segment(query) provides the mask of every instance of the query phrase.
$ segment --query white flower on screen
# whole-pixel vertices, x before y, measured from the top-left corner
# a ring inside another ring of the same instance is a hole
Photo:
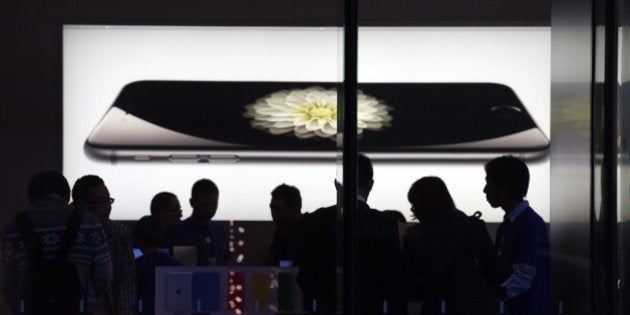
[[[334,139],[337,133],[337,93],[335,89],[324,89],[320,87],[311,87],[306,89],[283,90],[259,99],[253,104],[247,106],[245,116],[252,119],[251,124],[254,128],[264,130],[275,135],[292,133],[299,138],[305,138],[318,137]],[[390,125],[392,118],[389,112],[389,107],[376,99],[359,91],[357,95],[357,131],[360,135],[364,130],[378,131]]]

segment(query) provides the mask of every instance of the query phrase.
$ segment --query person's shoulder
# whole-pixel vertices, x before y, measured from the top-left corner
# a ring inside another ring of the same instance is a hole
[[[337,205],[331,205],[333,206],[319,208],[308,215],[308,219],[311,220],[316,220],[320,218],[327,217],[334,215],[336,216],[337,210]]]
[[[481,216],[479,215],[478,217],[475,215],[470,216],[468,215],[464,212],[458,209],[455,209],[451,212],[453,212],[453,216],[457,217],[458,218],[466,219],[467,218],[471,218],[475,217],[476,218],[480,218]]]
[[[182,227],[187,227],[184,229],[189,229],[187,228],[193,225],[192,221],[192,217],[189,217],[179,222],[176,227],[182,230]]]
[[[421,224],[417,223],[410,225],[406,230],[406,235],[412,236],[417,234],[421,232],[423,228]]]
[[[102,224],[95,216],[90,213],[83,211],[81,211],[82,218],[81,225],[81,229],[103,229],[103,225]],[[75,211],[80,211],[78,210],[72,210]]]
[[[384,215],[388,216],[401,223],[407,223],[407,221],[404,215],[400,211],[396,210],[384,210],[382,211],[383,215]]]
[[[337,210],[337,205],[330,205],[332,206],[322,207],[317,209],[311,213],[313,215],[320,214],[324,213],[333,212]]]
[[[520,229],[525,233],[530,233],[536,235],[542,235],[548,233],[547,226],[546,222],[542,218],[539,214],[534,211],[531,207],[528,207],[518,216],[514,223]]]
[[[465,222],[473,226],[478,227],[483,227],[485,230],[486,223],[484,219],[482,217],[482,213],[479,211],[477,211],[471,215],[467,215],[467,214],[459,210],[457,210],[461,215],[461,216]]]
[[[307,223],[310,218],[310,213],[306,212],[300,215],[290,226],[291,229],[300,229]]]
[[[542,218],[532,207],[527,207],[519,217],[519,218],[522,217],[524,222],[528,224],[543,225],[545,225],[545,221]]]
[[[223,223],[216,221],[211,220],[209,223],[209,225],[210,229],[227,235],[227,230]]]
[[[399,211],[395,210],[381,210],[371,207],[367,202],[357,201],[357,208],[360,217],[363,214],[371,218],[390,220],[388,219],[397,220],[401,217],[404,221],[404,216]]]
[[[107,221],[107,222],[115,233],[122,235],[130,235],[131,233],[131,229],[124,224],[120,222],[111,220]]]
[[[335,225],[330,223],[335,221],[337,217],[337,205],[332,206],[319,208],[309,214],[305,215],[301,218],[300,226],[304,228],[311,229],[319,230],[321,226],[333,226]]]

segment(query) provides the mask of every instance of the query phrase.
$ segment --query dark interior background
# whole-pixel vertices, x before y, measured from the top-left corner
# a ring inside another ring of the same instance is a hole
[[[212,25],[342,25],[343,0],[272,0],[268,1],[246,0],[214,1],[188,0],[181,1],[145,0],[124,1],[120,0],[101,1],[67,0],[44,1],[40,0],[1,0],[0,5],[0,138],[3,148],[0,156],[1,198],[0,226],[4,226],[13,215],[27,207],[26,186],[30,177],[41,170],[61,170],[62,159],[61,72],[61,40],[59,26],[64,21],[87,23],[191,24]],[[368,26],[550,26],[551,0],[362,0],[359,4],[360,24]],[[0,314],[7,313],[6,309],[0,309]]]

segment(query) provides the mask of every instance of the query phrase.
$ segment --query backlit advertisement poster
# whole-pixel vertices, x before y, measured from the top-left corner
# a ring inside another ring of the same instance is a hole
[[[63,171],[71,183],[84,174],[96,174],[103,178],[115,200],[110,218],[133,221],[149,213],[150,199],[163,190],[178,195],[185,218],[191,214],[188,201],[192,184],[203,177],[213,180],[221,190],[216,220],[271,220],[268,206],[271,190],[282,182],[300,188],[305,212],[336,203],[334,181],[337,171],[335,148],[337,136],[337,90],[343,79],[343,30],[335,27],[248,27],[63,25]],[[506,152],[524,158],[530,167],[531,178],[528,199],[545,220],[549,221],[550,72],[550,28],[520,27],[372,27],[359,29],[358,149],[373,158],[375,184],[368,201],[373,208],[399,210],[411,220],[406,194],[411,184],[422,176],[439,176],[446,182],[458,208],[470,214],[481,209],[485,221],[502,221],[503,211],[491,208],[485,200],[483,163]]]

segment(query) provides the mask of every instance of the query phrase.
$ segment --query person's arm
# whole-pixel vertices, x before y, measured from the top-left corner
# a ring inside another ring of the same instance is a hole
[[[511,273],[505,281],[501,285],[505,290],[505,297],[507,301],[529,290],[534,279],[537,273],[537,267],[541,257],[545,234],[541,232],[539,228],[535,225],[537,222],[530,221],[528,226],[523,226],[520,231],[516,244],[514,262],[511,267]]]
[[[485,222],[479,218],[478,221],[474,221],[474,233],[476,242],[475,247],[475,251],[478,256],[480,268],[485,278],[492,284],[497,287],[504,281],[501,278],[501,269],[497,251],[488,232]]]
[[[92,259],[91,280],[96,298],[99,299],[105,294],[111,282],[112,276],[112,263],[106,236],[103,227],[98,223],[95,228],[90,231],[89,237],[91,241],[91,247],[93,252]]]
[[[501,285],[505,290],[505,296],[506,300],[511,299],[529,290],[536,274],[536,269],[534,265],[523,263],[519,263],[512,265],[512,272],[508,278]]]

